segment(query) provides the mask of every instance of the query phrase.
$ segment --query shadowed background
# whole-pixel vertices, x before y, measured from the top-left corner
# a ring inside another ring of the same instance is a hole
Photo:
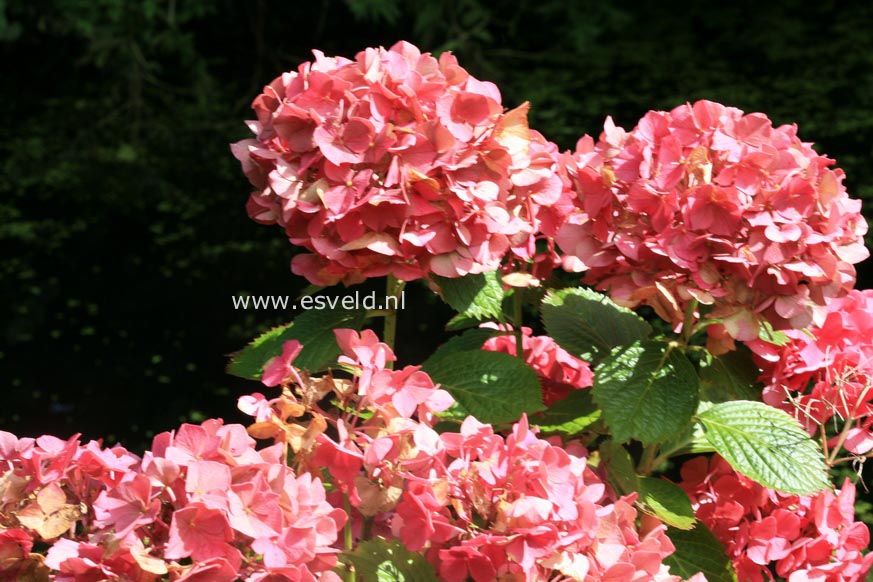
[[[249,103],[266,83],[310,57],[310,49],[351,57],[366,46],[388,46],[403,38],[434,54],[451,49],[472,75],[498,83],[507,107],[531,101],[531,124],[566,150],[584,133],[597,135],[607,114],[628,129],[649,109],[667,109],[701,97],[769,115],[776,124],[798,122],[802,139],[813,142],[847,171],[849,192],[865,200],[865,214],[870,217],[873,188],[873,6],[850,2],[710,3],[621,1],[612,3],[553,0],[448,0],[424,4],[411,0],[332,0],[301,2],[258,0],[0,0],[0,48],[3,62],[0,147],[0,429],[31,436],[47,432],[123,441],[134,450],[144,447],[153,433],[213,416],[242,420],[234,411],[236,397],[257,387],[224,374],[225,356],[268,327],[290,320],[287,311],[234,311],[231,295],[296,294],[306,283],[291,275],[288,264],[294,252],[279,230],[251,223],[243,209],[250,188],[227,145],[248,135]],[[442,326],[449,314],[422,287],[410,286],[407,312],[400,315],[399,356],[406,362],[418,362],[442,339]],[[862,265],[860,287],[871,287],[871,265]]]

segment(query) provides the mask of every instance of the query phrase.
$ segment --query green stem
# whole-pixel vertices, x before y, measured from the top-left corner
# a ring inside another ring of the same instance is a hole
[[[385,310],[384,317],[383,340],[393,351],[396,341],[397,313],[397,307],[399,307],[405,282],[400,280],[389,274],[386,283],[386,307],[388,306],[388,297],[393,297],[393,307]],[[386,367],[393,369],[393,363],[389,362]]]
[[[656,462],[658,458],[658,444],[653,444],[644,448],[643,454],[637,468],[637,473],[643,476],[648,476],[657,466]]]
[[[524,361],[523,344],[523,306],[521,294],[518,288],[513,290],[513,318],[514,332],[516,340],[516,348],[517,356]]]
[[[685,447],[691,440],[690,438],[679,442],[667,450],[661,451],[651,461],[650,471],[655,469],[670,459],[673,454]]]
[[[373,516],[369,516],[364,518],[363,523],[362,536],[362,540],[369,540],[372,536],[372,528],[374,520]]]
[[[855,419],[850,415],[846,420],[842,429],[838,436],[837,442],[826,459],[828,466],[833,466],[852,427],[853,427]],[[821,429],[824,430],[824,424]]]
[[[696,299],[692,299],[688,304],[685,311],[682,332],[682,340],[684,345],[687,346],[696,331],[694,323],[694,314],[698,306],[698,302]]]
[[[343,508],[347,515],[347,520],[344,529],[344,545],[347,552],[351,552],[353,550],[354,542],[352,528],[352,514],[350,500],[348,494],[343,494]],[[353,566],[350,566],[350,570],[345,575],[346,582],[356,582],[356,573]]]

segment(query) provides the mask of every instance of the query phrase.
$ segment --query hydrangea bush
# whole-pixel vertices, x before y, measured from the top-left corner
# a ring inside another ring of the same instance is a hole
[[[246,208],[256,222],[281,225],[292,244],[303,247],[291,270],[322,286],[386,277],[386,294],[397,296],[408,282],[421,281],[418,293],[435,293],[458,313],[446,326],[455,335],[420,365],[396,366],[396,309],[309,311],[256,339],[232,357],[228,372],[262,384],[236,404],[251,420],[247,427],[214,419],[158,435],[142,456],[93,441],[0,434],[0,580],[78,582],[551,581],[602,582],[863,581],[873,564],[868,527],[855,519],[853,482],[831,483],[828,471],[842,463],[863,464],[873,448],[873,292],[854,290],[854,264],[867,257],[860,203],[846,195],[841,171],[797,136],[796,126],[773,127],[767,117],[704,101],[646,115],[630,132],[607,120],[600,138],[582,137],[574,152],[563,152],[527,125],[527,104],[506,111],[495,85],[472,78],[449,53],[436,58],[402,41],[390,49],[367,49],[351,60],[321,55],[270,83],[254,101],[253,138],[231,146],[255,189]]]

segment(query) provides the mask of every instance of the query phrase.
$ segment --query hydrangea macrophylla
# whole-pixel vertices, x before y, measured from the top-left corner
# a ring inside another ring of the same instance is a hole
[[[741,581],[758,582],[773,579],[773,573],[792,582],[862,582],[873,564],[873,553],[862,555],[869,545],[870,537],[866,524],[854,521],[855,486],[847,480],[836,494],[828,489],[812,496],[799,496],[770,490],[737,473],[721,457],[715,456],[710,460],[702,456],[686,462],[681,469],[682,486],[690,496],[697,518],[707,525],[724,545]]]
[[[556,579],[594,582],[602,580],[651,581],[679,581],[661,561],[675,550],[660,523],[646,521],[638,530],[632,496],[610,501],[606,487],[587,465],[583,447],[565,447],[537,437],[523,417],[505,438],[471,417],[463,422],[460,433],[440,434],[441,462],[432,466],[428,482],[412,482],[404,492],[391,523],[393,532],[411,551],[424,551],[445,582],[461,582],[471,578],[477,582],[505,579],[535,581]]]
[[[388,369],[387,364],[396,360],[392,349],[369,330],[336,329],[334,333],[342,353],[337,362],[355,373],[351,381],[332,377],[312,378],[293,367],[293,359],[300,350],[298,342],[285,342],[282,353],[264,368],[263,383],[284,386],[281,396],[267,400],[261,393],[240,397],[239,408],[259,421],[248,430],[258,436],[290,441],[294,454],[294,463],[302,470],[316,471],[326,466],[339,490],[349,495],[352,505],[364,515],[374,515],[394,506],[386,498],[395,495],[406,474],[400,472],[401,461],[409,466],[428,467],[427,443],[437,438],[431,428],[436,419],[435,413],[448,409],[455,401],[449,394],[435,386],[430,377],[416,366],[408,366],[400,370]],[[330,414],[320,408],[319,401],[331,392],[345,411],[339,414]],[[325,434],[329,422],[335,426],[336,437]],[[306,414],[310,420],[299,421]]]
[[[719,322],[708,327],[712,352],[731,350],[734,341],[756,339],[762,319],[777,329],[800,328],[823,318],[826,301],[845,294],[855,283],[854,265],[869,255],[862,242],[867,225],[860,213],[860,201],[847,197],[841,170],[829,168],[833,162],[797,138],[795,125],[774,127],[764,114],[748,114],[706,100],[664,112],[651,111],[628,133],[608,120],[597,144],[588,135],[579,141],[575,153],[563,156],[561,174],[576,193],[576,209],[555,239],[565,254],[564,265],[569,271],[586,271],[585,281],[609,292],[613,299],[624,306],[650,305],[664,319],[678,328],[684,323],[686,307],[697,303],[712,307],[706,317]]]
[[[256,190],[248,200],[248,213],[256,222],[283,226],[291,242],[311,252],[294,257],[291,270],[317,284],[354,283],[366,278],[390,274],[408,281],[431,273],[451,277],[496,269],[507,254],[524,262],[535,258],[534,241],[536,233],[554,234],[561,217],[563,188],[554,171],[558,148],[527,126],[527,104],[504,114],[498,88],[469,75],[448,52],[438,59],[401,41],[388,50],[371,48],[359,53],[354,60],[327,57],[315,50],[315,59],[275,79],[252,104],[258,118],[248,124],[257,137],[234,144],[232,149]]]
[[[283,461],[280,445],[258,450],[242,425],[225,425],[216,419],[197,425],[183,425],[177,432],[156,435],[152,448],[141,459],[120,447],[104,449],[94,441],[82,446],[75,437],[65,441],[51,437],[24,440],[0,431],[0,459],[4,473],[0,482],[0,575],[38,568],[49,579],[64,582],[87,582],[110,579],[156,582],[169,574],[173,580],[190,582],[219,580],[255,582],[266,579],[307,582],[339,580],[331,570],[337,564],[334,546],[347,514],[328,503],[322,482],[308,474],[297,475]],[[30,553],[35,541],[50,545],[44,562]]]
[[[761,378],[765,386],[763,394],[764,401],[793,413],[812,432],[827,425],[834,417],[846,423],[844,432],[831,441],[830,446],[843,447],[852,454],[863,455],[873,450],[873,290],[853,290],[847,296],[829,301],[827,315],[823,322],[806,330],[784,330],[790,340],[781,346],[760,340],[748,342],[763,372]]]
[[[638,531],[632,497],[611,500],[603,483],[587,466],[584,449],[538,438],[523,418],[506,438],[470,416],[456,433],[439,434],[433,429],[434,413],[446,410],[454,401],[415,366],[393,371],[385,366],[395,359],[393,351],[369,330],[360,331],[334,330],[342,352],[339,361],[355,373],[347,385],[331,378],[341,411],[335,421],[310,397],[306,413],[328,419],[336,431],[319,430],[310,450],[297,450],[294,463],[312,470],[325,467],[338,490],[346,495],[352,506],[353,531],[368,530],[399,538],[410,550],[426,554],[446,582],[474,579],[481,581],[513,576],[532,581],[550,579],[555,575],[571,580],[652,580],[678,582],[661,561],[674,550],[661,524],[649,523]],[[241,407],[263,420],[265,401],[278,426],[290,399],[300,404],[321,380],[287,369],[281,397],[266,401],[263,396],[241,398]],[[565,373],[549,366],[571,365],[570,380],[585,384],[587,365],[555,357],[553,343],[543,371],[567,381]],[[289,343],[275,361],[289,367],[296,346]],[[542,343],[531,337],[538,361]],[[273,378],[272,366],[267,366],[263,376]],[[301,378],[305,385],[290,387]]]
[[[549,406],[565,398],[574,390],[592,386],[594,377],[588,363],[573,356],[556,344],[553,339],[547,336],[533,336],[531,328],[523,327],[523,354],[525,362],[538,374],[542,387],[544,405]],[[503,335],[488,339],[482,347],[486,350],[502,352],[515,356],[517,347],[516,337],[510,335]]]

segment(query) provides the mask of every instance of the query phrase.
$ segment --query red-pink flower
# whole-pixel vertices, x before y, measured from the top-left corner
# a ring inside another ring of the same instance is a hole
[[[27,557],[30,553],[33,547],[33,541],[27,532],[19,528],[12,528],[0,530],[0,580],[17,575]]]
[[[507,256],[526,270],[528,263],[550,262],[551,255],[534,256],[534,241],[540,231],[551,236],[564,211],[571,209],[560,180],[554,172],[558,149],[527,126],[527,104],[505,114],[497,87],[471,77],[448,52],[438,59],[403,41],[388,49],[365,49],[352,60],[327,57],[315,50],[315,59],[275,79],[252,104],[258,119],[248,124],[257,137],[236,143],[231,148],[255,189],[246,207],[251,217],[261,223],[282,225],[291,242],[310,251],[295,257],[291,269],[316,284],[351,283],[390,273],[405,281],[432,274],[453,277],[497,269]]]
[[[828,299],[846,294],[856,280],[853,265],[869,255],[862,242],[867,225],[860,213],[860,201],[849,199],[843,186],[843,172],[797,137],[795,125],[774,127],[764,114],[747,114],[706,100],[664,112],[649,111],[631,132],[626,132],[608,120],[597,144],[589,136],[580,139],[575,153],[564,156],[560,167],[567,183],[575,191],[577,208],[557,236],[567,270],[586,271],[585,282],[607,291],[615,301],[626,306],[648,305],[677,328],[684,323],[686,309],[693,301],[707,307],[694,315],[716,320],[710,327],[710,349],[718,353],[731,349],[734,340],[748,341],[757,338],[761,320],[770,322],[776,329],[801,328],[822,319]]]
[[[765,402],[791,412],[812,432],[837,420],[848,424],[844,437],[835,437],[828,445],[832,447],[842,447],[854,454],[863,455],[873,450],[873,290],[854,290],[844,297],[830,300],[823,322],[803,330],[785,330],[788,341],[782,345],[760,340],[748,342],[762,371],[761,380],[765,385],[763,396]]]
[[[178,578],[174,578],[174,582],[235,582],[238,578],[238,568],[236,568],[227,560],[223,558],[213,558],[197,563],[187,570]]]
[[[294,360],[299,354],[302,349],[300,342],[296,340],[290,340],[283,343],[281,354],[271,359],[265,364],[262,378],[262,382],[267,386],[276,386],[289,379],[295,379],[296,373],[295,369],[292,364]]]
[[[829,490],[810,496],[800,496],[772,491],[735,472],[722,458],[716,456],[710,461],[703,457],[690,460],[681,468],[682,486],[691,498],[696,515],[722,542],[741,580],[760,582],[772,579],[771,569],[792,582],[811,580],[823,582],[861,582],[873,564],[873,554],[863,555],[869,544],[869,532],[865,524],[854,521],[855,487],[847,480],[836,494]]]
[[[50,545],[44,561],[52,579],[61,582],[93,582],[110,579],[156,582],[167,577],[188,582],[256,578],[258,574],[277,576],[276,580],[315,581],[336,565],[336,541],[347,515],[327,502],[322,482],[307,475],[297,476],[281,454],[281,444],[259,450],[242,425],[225,425],[219,420],[208,420],[199,425],[184,425],[175,433],[158,434],[141,460],[120,447],[105,449],[93,441],[81,446],[76,436],[67,441],[44,436],[37,439],[19,439],[8,433],[0,433],[4,474],[0,484],[0,577],[36,576],[43,567],[41,557],[30,553],[37,535]],[[284,546],[282,559],[275,569],[268,557],[257,555],[258,548]],[[171,561],[190,559],[198,563],[190,567]],[[35,475],[53,479],[40,485]]]
[[[101,527],[113,527],[118,538],[125,536],[138,526],[150,524],[154,520],[160,507],[160,501],[152,498],[152,485],[150,480],[146,475],[130,472],[123,481],[111,489],[104,490],[98,497],[94,504],[96,524]]]
[[[585,458],[572,455],[556,443],[538,438],[523,418],[506,438],[494,433],[493,428],[468,417],[458,433],[442,433],[445,461],[431,468],[427,483],[411,482],[402,497],[392,520],[392,532],[411,549],[423,549],[444,580],[493,580],[504,576],[532,582],[554,578],[591,581],[634,580],[673,580],[662,560],[674,551],[662,524],[641,532],[636,525],[637,514],[630,498],[610,500],[603,482],[588,468]]]
[[[196,502],[178,510],[173,515],[165,557],[172,559],[178,559],[190,557],[198,561],[225,556],[230,548],[228,544],[233,538],[233,533],[226,514],[222,510],[210,508],[202,503]]]

